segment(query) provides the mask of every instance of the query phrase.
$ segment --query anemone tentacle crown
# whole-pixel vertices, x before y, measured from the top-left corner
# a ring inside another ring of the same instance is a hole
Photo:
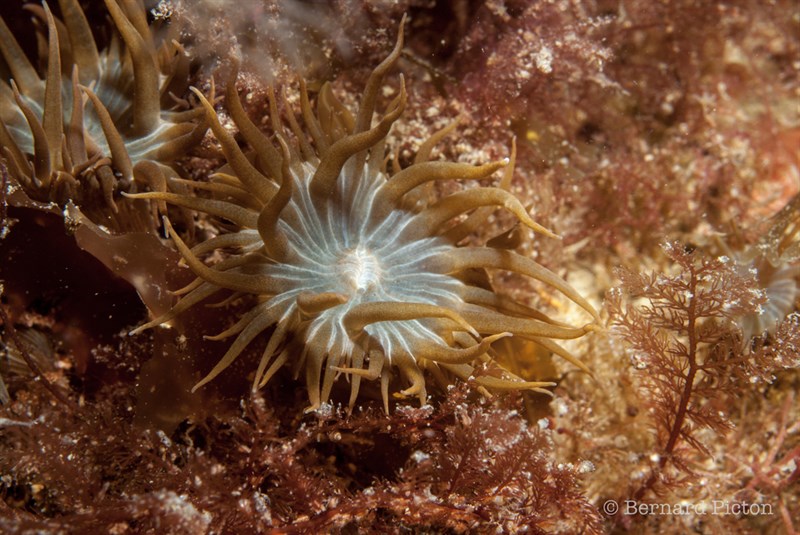
[[[178,175],[169,165],[201,140],[207,128],[198,118],[198,110],[173,111],[175,94],[180,95],[188,86],[189,61],[179,45],[165,38],[158,46],[141,0],[104,0],[115,29],[109,46],[100,49],[93,36],[92,30],[77,0],[58,0],[63,20],[55,18],[47,4],[25,6],[33,13],[39,39],[46,44],[42,60],[47,65],[43,75],[32,65],[7,25],[0,18],[0,55],[11,74],[9,82],[0,82],[0,137],[1,153],[12,179],[35,201],[54,202],[60,206],[72,201],[84,210],[98,208],[100,212],[117,211],[118,192],[136,190],[134,179],[166,190],[166,180]],[[124,224],[124,215],[114,221]]]
[[[173,309],[133,332],[161,325],[220,291],[259,296],[258,303],[214,340],[236,337],[224,356],[195,388],[200,388],[226,369],[263,331],[270,337],[254,377],[253,388],[262,387],[284,364],[304,373],[312,410],[328,399],[338,376],[350,378],[350,406],[355,403],[362,379],[379,380],[385,407],[388,411],[389,389],[395,368],[406,385],[397,395],[427,401],[425,371],[438,381],[447,382],[450,376],[472,381],[482,391],[500,389],[541,389],[552,384],[525,381],[504,370],[475,375],[476,365],[492,362],[492,342],[511,335],[527,338],[582,366],[552,339],[578,338],[591,329],[591,325],[573,327],[554,320],[540,312],[492,290],[486,269],[509,270],[530,276],[557,290],[597,318],[596,310],[561,278],[525,256],[492,246],[458,246],[498,206],[514,214],[521,223],[542,235],[554,235],[533,221],[517,198],[507,191],[513,167],[512,159],[478,166],[428,160],[433,145],[453,130],[454,124],[435,134],[422,146],[412,165],[387,171],[385,142],[388,132],[405,108],[407,97],[402,75],[398,94],[377,120],[372,120],[384,77],[396,64],[403,46],[402,23],[394,50],[369,76],[358,111],[354,116],[334,95],[330,85],[323,85],[313,106],[303,83],[300,96],[302,123],[292,114],[285,95],[268,92],[272,136],[265,135],[244,112],[233,77],[226,90],[228,112],[254,154],[245,154],[221,123],[211,103],[195,90],[229,164],[208,182],[193,185],[210,193],[210,197],[164,192],[139,193],[131,197],[164,201],[234,223],[235,230],[219,234],[190,249],[165,219],[166,228],[197,279],[179,292],[182,296]],[[438,180],[484,179],[504,168],[500,187],[477,187],[453,194],[429,205],[411,201],[420,187]],[[229,253],[210,267],[201,259],[221,249]],[[473,211],[464,221],[448,225],[455,217]],[[285,119],[280,119],[279,104],[284,107]]]

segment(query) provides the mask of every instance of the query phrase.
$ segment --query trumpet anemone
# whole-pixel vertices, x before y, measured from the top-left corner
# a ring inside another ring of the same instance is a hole
[[[114,196],[117,191],[135,191],[134,179],[164,190],[167,179],[176,174],[167,165],[199,142],[207,128],[196,121],[199,109],[180,112],[164,111],[176,105],[174,94],[180,95],[188,80],[188,60],[175,42],[167,42],[157,47],[141,0],[104,0],[116,30],[108,47],[99,51],[86,17],[77,0],[59,0],[63,21],[55,18],[47,4],[25,6],[34,14],[40,46],[46,65],[43,77],[31,63],[5,23],[0,18],[0,48],[11,79],[0,83],[0,143],[10,176],[32,199],[42,202],[54,202],[61,206],[70,200],[84,209],[109,207],[117,212]]]
[[[300,105],[304,128],[290,110],[282,121],[277,104],[290,109],[285,94],[268,91],[272,139],[257,127],[243,109],[234,81],[227,85],[226,100],[230,116],[254,154],[245,154],[218,118],[211,103],[195,90],[229,165],[208,182],[194,184],[211,194],[203,198],[176,193],[146,192],[131,197],[161,201],[198,211],[225,221],[231,229],[189,249],[165,218],[165,226],[196,279],[178,292],[182,297],[169,312],[136,329],[134,333],[163,324],[220,291],[258,296],[258,303],[212,340],[236,337],[224,355],[194,389],[201,387],[223,372],[261,332],[270,335],[253,380],[253,389],[264,386],[278,369],[289,364],[297,375],[304,371],[311,411],[329,399],[334,381],[343,376],[350,380],[350,408],[355,403],[362,379],[379,380],[384,407],[388,412],[389,390],[396,369],[403,387],[394,397],[427,400],[425,371],[444,384],[453,376],[469,381],[481,391],[512,389],[543,389],[553,383],[525,381],[500,367],[478,373],[478,366],[493,363],[491,343],[512,335],[530,339],[586,369],[553,339],[579,338],[593,328],[591,324],[572,328],[491,289],[486,270],[509,270],[529,276],[561,292],[597,319],[596,310],[562,279],[527,257],[493,246],[458,246],[499,206],[514,214],[522,224],[542,234],[553,235],[532,220],[518,199],[502,187],[478,187],[458,192],[429,205],[420,201],[419,189],[437,180],[483,180],[504,167],[503,186],[510,184],[512,163],[508,160],[478,166],[428,160],[434,144],[453,129],[454,124],[437,133],[422,145],[413,164],[403,169],[387,165],[385,137],[404,110],[407,95],[401,74],[399,93],[376,120],[372,120],[385,74],[397,63],[403,44],[402,23],[393,52],[369,75],[357,113],[353,115],[334,95],[329,83],[321,87],[314,107],[301,80]],[[217,262],[208,266],[202,259],[214,252]],[[464,221],[447,223],[472,210]]]

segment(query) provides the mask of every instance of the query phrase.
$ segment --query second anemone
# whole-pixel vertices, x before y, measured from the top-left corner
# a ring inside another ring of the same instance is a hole
[[[78,0],[58,0],[64,21],[54,18],[47,3],[26,5],[33,14],[45,69],[42,76],[30,62],[8,26],[0,18],[0,54],[9,73],[9,80],[0,82],[0,154],[14,183],[18,184],[31,199],[45,203],[55,202],[60,208],[72,201],[94,221],[116,228],[148,229],[153,225],[146,210],[144,218],[125,210],[120,215],[114,196],[121,191],[136,191],[134,180],[166,190],[166,181],[178,173],[169,165],[201,140],[206,130],[205,124],[197,123],[198,111],[168,111],[188,84],[189,62],[179,45],[165,38],[159,46],[148,21],[142,0],[104,0],[115,31],[108,47],[99,48]]]
[[[509,160],[480,166],[428,160],[432,145],[453,128],[436,133],[421,148],[413,164],[390,175],[386,168],[385,137],[406,106],[406,92],[401,76],[399,94],[373,126],[373,115],[383,79],[399,58],[403,41],[401,28],[394,51],[370,74],[357,115],[352,115],[325,84],[319,92],[314,109],[302,84],[300,99],[305,131],[291,112],[285,117],[294,143],[280,120],[277,100],[271,90],[269,101],[274,143],[256,127],[244,111],[234,83],[229,84],[226,95],[230,116],[255,154],[247,156],[219,120],[211,104],[196,91],[229,164],[209,182],[194,185],[211,192],[212,199],[158,191],[131,196],[164,201],[232,222],[235,230],[214,237],[190,249],[166,221],[166,228],[197,279],[178,293],[183,296],[171,311],[140,327],[136,332],[165,323],[220,291],[256,295],[260,300],[228,329],[210,339],[236,338],[216,366],[194,388],[200,388],[226,369],[262,331],[271,334],[255,374],[253,388],[263,387],[284,364],[305,375],[311,410],[328,400],[338,376],[349,376],[351,408],[356,401],[362,379],[380,380],[384,409],[388,411],[389,389],[395,368],[405,384],[396,397],[414,397],[427,402],[425,370],[438,381],[447,383],[452,376],[472,382],[479,390],[540,389],[552,384],[527,381],[496,367],[494,373],[476,373],[476,367],[492,361],[491,343],[503,337],[520,335],[584,367],[552,339],[575,339],[593,328],[589,325],[572,328],[491,289],[485,269],[500,269],[524,274],[556,289],[597,318],[594,308],[562,279],[530,259],[497,247],[457,246],[486,218],[488,207],[502,206],[535,232],[553,235],[531,219],[520,202],[504,188],[478,187],[452,194],[427,207],[415,201],[420,188],[437,180],[481,180],[506,167],[505,186],[511,179]],[[210,267],[200,259],[222,249],[232,253]],[[454,226],[446,223],[471,210],[473,214]]]

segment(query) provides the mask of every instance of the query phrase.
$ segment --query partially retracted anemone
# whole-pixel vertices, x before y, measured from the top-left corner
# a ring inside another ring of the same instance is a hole
[[[800,194],[797,194],[784,208],[767,221],[765,230],[755,245],[734,251],[727,243],[721,242],[722,250],[732,258],[740,271],[744,274],[753,274],[758,286],[753,290],[760,292],[766,300],[757,313],[747,315],[740,319],[744,342],[748,348],[753,336],[774,334],[777,327],[796,307],[796,301],[800,293],[797,279],[800,274]]]
[[[59,0],[63,21],[55,18],[47,4],[25,6],[33,13],[44,71],[42,75],[31,63],[5,23],[0,18],[0,49],[11,79],[0,82],[0,146],[11,177],[33,200],[63,205],[70,200],[85,210],[96,209],[117,213],[115,194],[121,191],[135,191],[135,180],[166,190],[165,182],[176,173],[167,165],[199,142],[205,132],[200,110],[167,111],[175,107],[175,99],[188,85],[188,59],[176,43],[167,41],[157,46],[141,0],[104,0],[116,30],[108,46],[99,51],[86,17],[77,0]]]
[[[258,295],[258,304],[212,340],[236,337],[221,360],[194,388],[202,387],[226,369],[262,331],[271,334],[253,380],[253,389],[264,386],[281,366],[291,365],[297,375],[304,370],[311,410],[328,400],[335,380],[342,375],[350,380],[350,407],[355,403],[362,379],[379,380],[386,411],[394,369],[405,386],[395,397],[415,397],[426,403],[425,371],[439,383],[455,377],[472,382],[481,392],[509,389],[541,389],[553,383],[527,382],[500,368],[476,374],[476,365],[492,365],[492,342],[511,335],[530,339],[586,369],[552,339],[577,339],[593,326],[570,327],[490,289],[486,269],[508,270],[530,276],[560,291],[597,319],[597,313],[589,303],[559,277],[528,258],[497,247],[458,247],[497,205],[514,214],[521,223],[540,233],[553,235],[533,221],[517,198],[501,187],[481,187],[458,192],[425,207],[418,189],[436,180],[481,180],[506,167],[502,185],[507,187],[511,177],[510,160],[478,166],[428,160],[433,144],[454,129],[452,124],[423,143],[412,165],[400,170],[395,161],[389,174],[384,140],[407,103],[402,75],[399,93],[376,122],[372,119],[384,77],[396,62],[402,49],[402,25],[394,51],[369,76],[358,113],[354,117],[325,84],[316,97],[316,113],[301,82],[300,102],[305,131],[290,110],[285,115],[294,143],[279,118],[278,102],[288,109],[287,99],[269,90],[269,104],[274,141],[262,133],[244,112],[234,82],[228,84],[226,98],[230,115],[255,155],[244,155],[230,133],[221,125],[211,104],[196,91],[229,164],[225,170],[197,187],[213,193],[210,199],[156,191],[131,196],[171,203],[219,218],[239,229],[213,237],[189,249],[166,221],[165,226],[197,280],[178,292],[182,297],[171,311],[136,329],[135,333],[167,322],[220,291]],[[200,258],[223,249],[231,253],[210,267]],[[473,214],[454,226],[446,223],[471,210]]]

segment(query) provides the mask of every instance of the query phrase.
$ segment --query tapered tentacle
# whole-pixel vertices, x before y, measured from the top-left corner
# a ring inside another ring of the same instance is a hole
[[[404,28],[406,20],[405,14],[401,21],[397,39],[393,51],[373,71],[367,81],[360,107],[352,128],[350,130],[355,134],[367,131],[371,125],[377,99],[384,78],[390,69],[394,67],[402,51],[404,39]],[[366,150],[355,154],[352,161],[348,172],[353,174],[355,180],[359,180],[367,157]],[[401,94],[404,89],[402,76],[401,78]],[[382,151],[377,154],[382,155]]]
[[[532,337],[531,339],[549,351],[560,356],[572,364],[589,374],[592,375],[592,373],[588,366],[582,362],[561,346],[548,338],[540,337]]]
[[[112,159],[115,167],[122,175],[125,180],[133,180],[133,166],[124,141],[108,111],[105,106],[91,89],[82,86],[81,88],[90,99],[95,109],[95,111],[99,119],[110,150]]]
[[[457,244],[485,224],[493,209],[486,207],[476,210],[464,220],[450,229],[442,235],[449,242]],[[508,191],[510,188],[514,173],[516,158],[516,139],[514,136],[512,143],[509,159],[509,163],[505,168],[500,182],[497,186],[501,189]],[[560,238],[552,233],[552,237]]]
[[[433,149],[443,139],[454,131],[459,125],[461,121],[461,117],[459,116],[444,127],[434,133],[426,140],[421,144],[415,156],[414,165],[424,163],[430,160],[430,156]]]
[[[80,72],[80,82],[85,85],[100,78],[99,66],[100,62],[99,55],[92,32],[84,13],[77,0],[59,0],[60,7],[63,19],[68,31],[74,61]]]
[[[327,358],[324,367],[324,372],[322,375],[322,384],[320,394],[321,401],[329,399],[335,378],[339,374],[336,370],[340,363],[346,361],[346,355],[344,354],[342,345],[337,341],[327,352]]]
[[[552,319],[543,313],[537,310],[517,302],[510,298],[494,292],[478,287],[465,285],[460,291],[461,296],[464,301],[487,308],[493,308],[500,312],[517,316],[535,319],[551,324],[564,327],[569,327],[569,325]]]
[[[422,164],[429,161],[433,147],[437,144],[445,137],[454,131],[460,121],[460,116],[443,128],[435,132],[425,141],[421,145],[415,156],[414,165]],[[415,211],[419,208],[423,207],[428,203],[432,193],[434,184],[433,182],[428,182],[420,186],[405,194],[403,198],[402,206],[411,211]],[[376,152],[383,155],[383,148]],[[395,156],[395,161],[399,160],[399,156]]]
[[[33,138],[34,156],[34,175],[37,186],[42,185],[46,187],[49,185],[52,171],[52,164],[49,146],[45,131],[38,119],[35,113],[23,100],[18,90],[14,81],[12,79],[11,83],[17,105],[23,113],[28,123]]]
[[[309,292],[304,292],[299,295],[297,299],[297,307],[302,317],[307,318],[311,318],[315,317],[325,310],[348,302],[348,297],[340,293],[330,292],[326,292],[317,294],[313,294]]]
[[[8,165],[12,176],[21,178],[25,178],[30,174],[22,169],[29,169],[29,165],[27,159],[13,139],[4,122],[0,119],[0,147],[2,147]]]
[[[202,182],[179,178],[171,178],[169,183],[185,185],[194,189],[212,192],[216,198],[229,198],[233,201],[244,207],[255,210],[260,210],[263,205],[249,193],[244,189],[238,186],[233,186],[225,182],[214,180],[219,175],[212,175],[212,182]]]
[[[496,205],[503,207],[513,214],[524,224],[533,230],[553,238],[557,238],[557,236],[531,219],[518,199],[500,188],[476,188],[456,193],[448,196],[415,216],[413,225],[409,226],[405,234],[410,239],[419,239],[429,234],[431,229],[440,228],[444,223],[466,211],[479,207]]]
[[[472,379],[478,384],[492,390],[503,391],[515,391],[523,389],[537,392],[548,395],[552,397],[553,393],[545,388],[553,387],[557,385],[552,382],[522,381],[518,381],[498,378],[490,376],[481,376]]]
[[[388,390],[389,384],[391,377],[391,371],[388,366],[384,366],[381,368],[380,385],[381,395],[383,402],[384,410],[386,414],[389,414],[389,401]]]
[[[138,193],[123,194],[127,197],[135,199],[153,199],[167,202],[171,204],[195,210],[204,212],[210,215],[226,219],[241,227],[248,228],[253,228],[257,225],[258,216],[250,210],[243,208],[237,204],[211,199],[206,199],[165,192],[144,192]]]
[[[13,80],[17,85],[21,92],[34,98],[43,93],[44,85],[37,72],[7,26],[0,16],[0,50],[11,72]]]
[[[510,332],[515,335],[527,338],[535,337],[542,338],[575,339],[582,336],[593,329],[586,326],[573,328],[561,327],[529,319],[512,317],[498,313],[472,310],[461,310],[461,316],[480,333]]]
[[[380,87],[386,74],[395,64],[399,58],[404,45],[404,28],[406,20],[406,15],[404,14],[401,20],[397,37],[394,48],[390,54],[374,69],[368,78],[359,110],[356,120],[354,133],[366,132],[370,127],[375,108],[375,104],[379,93]]]
[[[222,272],[245,265],[250,261],[249,256],[242,255],[240,256],[233,256],[225,259],[213,265],[212,269]],[[170,292],[172,295],[177,296],[185,295],[197,288],[204,283],[203,279],[197,276],[192,282],[181,288]],[[186,263],[184,259],[180,259],[178,266],[186,267]],[[194,252],[194,247],[191,252],[197,256],[200,254]]]
[[[256,306],[255,306],[243,315],[234,324],[215,335],[203,335],[204,340],[217,341],[226,339],[241,332],[256,318],[269,310],[270,306],[266,303],[262,303]]]
[[[261,313],[252,318],[250,322],[239,334],[227,351],[220,360],[208,374],[192,388],[192,393],[212,380],[229,366],[259,334],[272,325],[275,324],[284,312],[284,308],[280,307],[270,307],[260,311]]]
[[[142,37],[147,49],[151,54],[155,54],[151,32],[147,19],[146,11],[142,8],[144,4],[144,0],[118,0],[120,7],[137,32]]]
[[[351,385],[351,391],[348,403],[348,410],[352,411],[358,396],[362,377],[358,375],[353,375],[350,377]],[[360,347],[355,346],[351,355],[350,362],[353,368],[361,368],[364,362],[365,352]]]
[[[401,94],[397,103],[391,111],[387,113],[375,127],[369,130],[343,138],[332,145],[321,161],[311,181],[309,188],[312,198],[322,206],[334,195],[336,181],[345,162],[356,153],[367,149],[386,136],[391,126],[404,110],[406,99],[405,88],[401,78]]]
[[[285,89],[281,89],[281,100],[284,107],[287,111],[286,118],[289,123],[290,129],[294,135],[297,141],[304,160],[309,161],[313,161],[317,159],[316,155],[291,110],[291,106],[285,93]],[[279,126],[274,123],[278,121],[278,116],[277,107],[274,103],[274,99],[270,100],[271,115],[274,119],[273,128],[276,132],[282,131]],[[293,158],[293,161],[297,161],[297,158]],[[269,89],[271,94],[272,88]]]
[[[209,178],[212,183],[216,183],[223,184],[227,186],[235,187],[245,192],[247,192],[245,185],[234,175],[230,174],[226,172],[219,171],[210,175]],[[257,206],[263,206],[263,203],[259,202]]]
[[[42,122],[50,152],[51,161],[57,162],[61,160],[61,151],[63,131],[63,116],[61,64],[59,45],[55,23],[50,9],[45,2],[44,9],[47,21],[49,50],[48,54],[43,117]]]
[[[118,209],[113,199],[114,185],[118,182],[110,166],[111,162],[106,159],[101,159],[98,163],[95,172],[98,177],[103,198],[106,204],[111,207],[112,211],[116,213]]]
[[[440,364],[441,367],[446,369],[464,381],[473,381],[479,385],[492,390],[530,390],[553,396],[551,392],[544,389],[557,385],[551,382],[537,382],[527,381],[517,378],[503,379],[486,375],[473,377],[474,368],[466,364]]]
[[[192,253],[196,256],[201,256],[215,250],[222,250],[228,248],[237,248],[242,249],[250,247],[260,243],[261,241],[257,233],[253,232],[248,233],[242,232],[227,234],[222,234],[209,239],[191,248]],[[213,267],[218,268],[220,264],[217,264]]]
[[[222,289],[220,287],[207,283],[203,283],[189,293],[179,301],[168,311],[155,319],[140,326],[130,332],[130,335],[136,335],[144,331],[163,324],[170,321],[196,304],[201,302]]]
[[[334,124],[340,125],[340,129],[333,138],[339,138],[352,133],[355,128],[355,119],[347,108],[334,96],[330,82],[323,85],[318,97],[320,106],[330,111],[332,124],[330,128],[334,128]]]
[[[207,128],[206,122],[202,122],[195,124],[196,123],[183,122],[175,124],[163,133],[162,137],[169,140],[167,142],[158,144],[152,149],[140,157],[150,158],[162,162],[170,162],[184,156],[191,150],[199,145],[205,135]],[[181,120],[177,117],[171,117],[176,121]]]
[[[71,118],[65,134],[66,140],[67,151],[72,161],[71,171],[74,166],[80,166],[86,163],[87,159],[86,144],[84,138],[83,115],[84,107],[83,94],[80,88],[78,66],[73,66],[72,77],[72,93],[73,97]]]
[[[242,135],[250,146],[255,150],[256,156],[266,169],[270,177],[278,183],[282,182],[282,157],[280,153],[252,121],[243,108],[236,86],[236,81],[238,73],[238,65],[234,65],[234,69],[226,90],[226,103],[232,118],[238,127]]]
[[[305,346],[306,358],[305,366],[306,376],[306,384],[310,403],[309,407],[305,409],[305,413],[318,409],[321,403],[321,390],[322,368],[328,356],[327,346],[319,342],[331,339],[331,326],[327,324],[322,324]]]
[[[277,225],[282,211],[288,204],[291,199],[294,187],[294,179],[289,169],[288,146],[279,135],[279,139],[284,154],[281,174],[283,178],[277,192],[262,209],[256,221],[256,226],[262,238],[266,250],[271,258],[286,261],[290,260],[294,254],[289,244],[287,236]]]
[[[439,363],[457,364],[468,363],[473,361],[480,356],[486,353],[493,342],[506,337],[512,336],[511,332],[504,332],[498,334],[486,337],[481,342],[466,348],[454,348],[437,344],[421,344],[415,347],[414,356],[418,359],[427,359]]]
[[[355,305],[344,317],[342,322],[349,336],[355,338],[361,335],[365,327],[376,322],[389,321],[405,321],[426,318],[447,318],[467,332],[477,336],[475,329],[456,312],[447,308],[430,304],[399,302],[368,302]]]
[[[227,289],[255,294],[274,294],[287,290],[287,283],[264,276],[217,271],[205,265],[195,256],[191,252],[171,226],[169,219],[164,217],[164,225],[179,251],[195,274],[207,281]]]
[[[207,308],[222,308],[226,307],[230,305],[245,295],[243,292],[233,292],[223,299],[219,301],[212,303],[206,305]]]
[[[307,88],[304,80],[301,77],[300,84],[301,110],[304,121],[317,149],[317,153],[324,157],[330,146],[330,142],[325,135],[318,120],[312,111],[308,96]]]
[[[386,360],[382,352],[377,350],[369,351],[369,361],[368,368],[366,370],[356,366],[347,368],[341,367],[334,368],[338,371],[365,378],[369,380],[375,380],[381,376],[381,372]]]
[[[258,388],[265,386],[275,373],[284,365],[288,362],[289,354],[289,350],[285,348],[279,355],[272,364],[266,371],[260,379],[258,383]],[[265,354],[266,356],[266,349]]]
[[[268,201],[277,190],[277,186],[258,171],[253,166],[242,152],[232,135],[222,126],[212,106],[201,92],[195,88],[191,88],[205,110],[210,123],[211,128],[220,144],[227,160],[243,184],[263,202]]]
[[[128,49],[132,62],[134,74],[133,131],[135,135],[143,136],[155,131],[160,120],[159,72],[154,59],[145,41],[115,0],[105,0],[106,5],[113,20]]]
[[[369,218],[371,223],[375,224],[384,219],[395,207],[399,206],[404,195],[420,185],[437,180],[477,180],[485,178],[504,166],[507,162],[496,162],[479,166],[448,162],[428,162],[411,166],[397,173],[380,188],[373,203]]]
[[[530,259],[509,251],[499,250],[482,247],[454,249],[449,254],[434,258],[428,261],[428,266],[433,272],[446,273],[452,273],[472,268],[491,268],[512,271],[529,276],[555,288],[588,312],[595,320],[599,321],[599,315],[593,306],[574,289],[552,272]]]
[[[403,390],[399,393],[401,397],[410,397],[417,396],[422,406],[427,402],[427,394],[424,375],[417,364],[415,360],[409,353],[404,350],[400,350],[392,354],[392,360],[411,383],[409,387]]]
[[[289,331],[295,326],[296,322],[292,319],[293,310],[291,307],[285,311],[283,317],[278,322],[273,333],[268,342],[264,350],[255,375],[253,385],[253,390],[263,387],[277,370],[279,366],[282,366],[289,354],[285,351],[281,353],[269,369],[265,371],[266,366],[279,347],[285,340]]]

